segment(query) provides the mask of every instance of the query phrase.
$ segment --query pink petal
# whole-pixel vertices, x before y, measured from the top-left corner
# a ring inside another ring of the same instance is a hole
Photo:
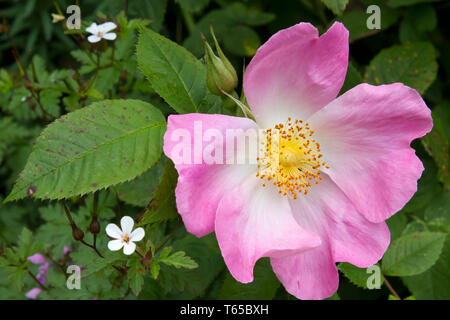
[[[335,262],[345,261],[362,268],[370,266],[380,260],[389,245],[390,233],[385,223],[372,223],[356,210],[353,204],[327,175],[323,175],[323,179],[318,185],[313,184],[307,195],[302,195],[296,200],[290,200],[291,207],[296,221],[302,228],[314,232],[322,238],[322,246],[306,252],[283,258],[272,258],[271,262],[275,272],[287,291],[301,299],[321,299],[331,296],[338,288],[338,273],[335,266]]]
[[[187,231],[199,237],[203,236],[213,231],[216,212],[218,204],[223,195],[237,185],[255,169],[248,165],[226,164],[226,149],[222,148],[222,164],[206,164],[201,155],[208,145],[216,142],[203,142],[202,146],[195,145],[197,151],[194,150],[194,121],[197,127],[201,123],[200,135],[211,129],[217,130],[225,137],[225,129],[244,129],[255,128],[256,124],[250,119],[220,115],[196,114],[187,114],[185,115],[171,115],[168,119],[167,131],[164,137],[164,153],[173,160],[179,175],[176,191],[176,198],[177,208],[184,221]],[[177,140],[180,134],[189,134],[189,139],[185,142],[190,154],[186,156],[187,161],[183,161],[177,150],[182,140]],[[201,136],[200,139],[195,138],[197,142],[201,140]],[[200,155],[198,158],[198,150]]]
[[[301,120],[305,120],[313,113],[326,105],[336,97],[344,81],[348,62],[348,30],[340,23],[336,22],[328,31],[319,38],[317,29],[308,23],[301,23],[280,31],[271,37],[258,51],[246,69],[244,80],[244,89],[247,100],[259,125],[265,128],[270,127],[277,123],[284,122],[290,117]]]
[[[37,253],[33,255],[28,257],[27,259],[34,264],[41,264],[47,262],[47,261],[43,255],[38,253]]]
[[[401,209],[411,198],[417,189],[417,182],[423,170],[423,166],[410,145],[411,141],[424,135],[432,129],[431,113],[417,91],[399,83],[389,85],[373,86],[364,83],[352,89],[312,116],[308,121],[315,132],[315,138],[320,142],[322,153],[331,169],[325,170],[336,183],[354,203],[357,209],[371,221],[382,222]]]
[[[36,299],[38,295],[42,292],[42,289],[38,288],[34,288],[32,289],[25,294],[26,297],[30,299]]]
[[[329,297],[337,291],[339,283],[339,275],[335,264],[330,253],[329,243],[325,242],[320,247],[312,249],[303,253],[280,258],[271,258],[271,264],[274,271],[280,281],[288,292],[299,299],[308,300],[317,300]]]
[[[255,176],[251,176],[245,182],[223,197],[218,207],[215,226],[217,239],[226,264],[230,272],[236,280],[245,283],[253,281],[253,268],[257,260],[262,257],[281,257],[294,254],[320,245],[320,238],[315,234],[301,228],[294,219],[287,198],[280,196],[273,184],[262,188],[262,181]]]

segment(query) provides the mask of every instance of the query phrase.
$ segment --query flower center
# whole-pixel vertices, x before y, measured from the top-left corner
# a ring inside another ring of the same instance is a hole
[[[103,35],[104,34],[100,31],[97,32],[97,37],[100,37],[100,39]]]
[[[127,233],[123,235],[122,236],[122,241],[128,244],[131,239],[131,238]]]
[[[260,151],[261,157],[256,159],[259,161],[257,176],[264,180],[263,187],[265,187],[267,182],[271,182],[277,187],[279,194],[295,199],[302,193],[306,195],[312,182],[318,184],[321,179],[320,174],[320,166],[329,167],[325,162],[320,160],[322,156],[319,143],[315,140],[311,138],[314,133],[310,128],[308,123],[304,124],[302,120],[294,120],[289,117],[287,122],[275,125],[274,129],[268,129],[263,132],[263,139]]]

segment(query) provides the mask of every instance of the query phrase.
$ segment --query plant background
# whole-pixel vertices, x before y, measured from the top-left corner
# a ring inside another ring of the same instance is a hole
[[[418,191],[410,202],[388,221],[393,242],[380,265],[385,278],[402,299],[450,299],[449,187],[450,90],[450,41],[450,2],[418,0],[326,0],[320,1],[286,0],[251,0],[238,2],[225,0],[180,0],[80,1],[83,28],[93,22],[114,21],[120,25],[117,41],[92,46],[77,32],[67,32],[61,23],[52,23],[50,14],[57,12],[55,2],[64,12],[70,1],[1,1],[0,48],[0,201],[10,194],[21,170],[42,164],[39,155],[31,156],[33,145],[46,146],[44,128],[61,116],[79,110],[68,122],[90,131],[84,115],[99,115],[104,99],[138,99],[153,105],[153,114],[164,115],[196,111],[236,114],[229,103],[208,93],[204,83],[205,68],[181,47],[201,59],[204,51],[200,31],[210,40],[209,23],[213,24],[218,39],[239,74],[259,46],[278,30],[302,21],[311,22],[322,33],[336,20],[342,21],[350,32],[350,63],[342,93],[362,82],[377,84],[400,81],[418,90],[433,111],[434,129],[425,137],[412,143],[426,169],[418,184]],[[173,194],[177,176],[172,165],[161,153],[159,139],[149,141],[156,146],[150,162],[140,165],[131,173],[126,167],[112,166],[108,158],[100,156],[95,160],[106,168],[109,175],[77,192],[64,191],[50,199],[63,198],[75,222],[85,233],[85,242],[92,243],[92,235],[87,231],[94,209],[98,215],[101,227],[96,246],[106,258],[101,258],[90,248],[73,239],[62,201],[34,199],[34,189],[23,190],[13,201],[0,205],[0,299],[25,299],[25,292],[38,285],[30,274],[37,274],[38,267],[25,258],[40,251],[51,262],[41,299],[296,299],[286,292],[272,272],[267,258],[260,260],[255,267],[255,282],[246,285],[236,282],[225,267],[214,234],[199,239],[187,233],[178,219]],[[137,253],[129,257],[107,251],[104,228],[108,222],[118,222],[123,214],[138,218],[147,233],[142,247],[155,255],[144,268]],[[365,285],[369,273],[346,263],[340,265],[340,287],[332,299],[396,299],[385,283],[377,290],[368,290]],[[69,263],[83,266],[81,290],[67,290],[65,268]],[[372,3],[381,7],[381,30],[367,30],[365,9]],[[203,81],[192,89],[196,99],[194,109],[184,104],[180,86],[195,79]],[[68,132],[64,117],[47,128],[48,135],[63,136]],[[158,43],[159,35],[142,29],[138,45],[140,29],[146,27],[175,42]],[[95,128],[106,135],[113,130],[107,127]],[[38,186],[37,192],[47,188],[54,193],[48,183]],[[79,144],[95,143],[83,135]],[[131,115],[130,123],[140,123],[137,115]],[[141,102],[132,102],[135,108],[146,107]],[[90,171],[78,167],[71,174]],[[64,245],[73,250],[63,256]],[[125,111],[114,116],[129,116]],[[163,134],[163,118],[159,123]],[[185,65],[188,72],[179,72]],[[132,152],[126,146],[122,152]]]

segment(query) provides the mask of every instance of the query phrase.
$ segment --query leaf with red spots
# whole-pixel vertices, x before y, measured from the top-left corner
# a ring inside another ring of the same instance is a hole
[[[160,111],[148,103],[136,100],[105,100],[68,114],[58,119],[48,126],[40,135],[36,141],[25,167],[5,202],[20,199],[27,196],[40,199],[49,199],[54,200],[67,198],[92,192],[120,183],[131,180],[145,172],[158,161],[162,153],[162,140],[166,125],[164,117]]]

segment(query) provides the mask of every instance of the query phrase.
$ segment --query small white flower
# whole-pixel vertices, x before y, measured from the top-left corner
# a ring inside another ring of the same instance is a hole
[[[136,244],[133,242],[139,241],[143,239],[145,235],[144,229],[140,227],[136,229],[132,232],[134,222],[132,218],[128,216],[123,216],[120,222],[121,229],[115,224],[108,224],[106,227],[106,232],[108,236],[114,239],[108,242],[108,247],[111,251],[115,251],[119,250],[123,247],[123,252],[127,255],[131,255],[136,249]]]
[[[97,23],[92,23],[87,29],[86,27],[86,31],[92,34],[88,37],[88,41],[92,43],[96,43],[102,39],[111,40],[115,40],[117,36],[114,32],[109,32],[117,27],[116,23],[111,22],[107,22],[99,25],[95,24]]]

